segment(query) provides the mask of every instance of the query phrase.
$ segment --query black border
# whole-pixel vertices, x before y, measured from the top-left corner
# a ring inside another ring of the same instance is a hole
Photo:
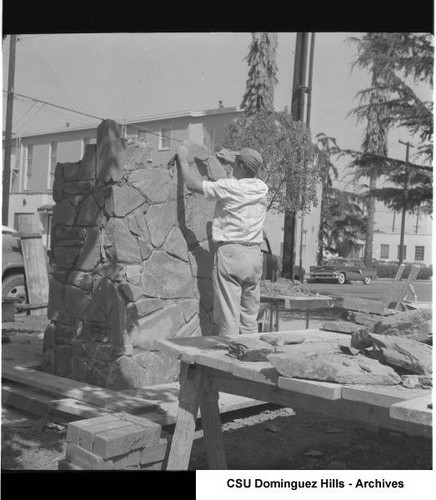
[[[247,32],[258,31],[295,32],[299,31],[318,32],[335,32],[401,31],[434,33],[434,4],[432,0],[415,0],[410,6],[394,0],[334,1],[306,1],[284,3],[258,2],[237,3],[182,1],[166,3],[151,0],[116,2],[97,0],[43,0],[37,1],[21,0],[2,0],[3,34],[60,33],[152,32]]]

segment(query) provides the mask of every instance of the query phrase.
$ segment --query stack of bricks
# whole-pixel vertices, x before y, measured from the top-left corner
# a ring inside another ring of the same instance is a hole
[[[146,418],[135,416],[123,412],[72,422],[68,425],[66,455],[65,459],[59,461],[58,470],[160,470],[164,469],[166,457],[169,450],[169,438],[162,437],[160,425]]]

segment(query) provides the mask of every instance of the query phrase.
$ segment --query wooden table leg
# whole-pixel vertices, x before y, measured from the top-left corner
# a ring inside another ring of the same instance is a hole
[[[274,313],[273,315],[274,309],[274,303],[272,302],[270,302],[269,307],[269,330],[270,332],[273,331],[273,325]]]
[[[306,329],[310,328],[309,327],[309,318],[310,314],[309,309],[306,309]]]
[[[218,401],[219,395],[212,378],[210,374],[206,372],[204,376],[204,389],[201,394],[200,405],[201,419],[209,469],[214,470],[227,470],[227,463],[225,453],[219,409]]]
[[[200,395],[203,390],[203,371],[198,365],[192,365],[182,362],[180,370],[180,381],[179,402],[176,425],[172,440],[166,470],[187,470],[189,463],[194,436],[195,428],[199,405]]]
[[[279,331],[279,321],[280,307],[280,303],[277,301],[275,304],[275,331]]]

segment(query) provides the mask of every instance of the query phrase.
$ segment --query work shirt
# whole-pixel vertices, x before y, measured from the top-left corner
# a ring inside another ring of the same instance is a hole
[[[250,244],[260,244],[263,240],[263,227],[266,214],[268,186],[258,178],[249,178],[237,179],[228,178],[215,181],[203,181],[203,191],[206,199],[217,200],[212,226],[212,239],[216,242],[228,242]]]

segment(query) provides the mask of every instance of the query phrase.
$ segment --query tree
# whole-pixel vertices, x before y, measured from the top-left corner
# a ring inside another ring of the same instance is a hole
[[[252,35],[252,41],[249,49],[249,53],[246,59],[249,66],[248,78],[246,84],[246,90],[241,105],[247,115],[252,115],[262,111],[274,111],[274,88],[278,82],[276,75],[277,71],[276,58],[276,51],[278,43],[277,33],[255,32]]]
[[[359,247],[359,241],[363,239],[367,229],[367,219],[361,206],[361,200],[359,196],[354,193],[333,188],[327,192],[323,214],[323,228],[322,237],[325,249],[342,257],[348,257],[352,251]]]
[[[364,177],[369,179],[369,191],[365,196],[367,215],[367,228],[365,239],[364,261],[369,265],[373,254],[373,237],[375,221],[375,205],[376,199],[373,193],[384,166],[387,153],[387,141],[388,127],[387,112],[385,105],[390,93],[389,88],[391,74],[384,58],[378,58],[377,54],[385,55],[390,51],[388,34],[380,33],[367,33],[361,39],[355,38],[353,40],[357,48],[357,58],[353,66],[370,69],[371,77],[371,87],[365,92],[360,94],[360,104],[367,102],[364,113],[361,106],[351,112],[357,116],[358,121],[366,120],[366,128],[362,148],[363,152],[378,155],[374,157],[366,156],[352,161],[350,166],[354,168],[354,178],[357,183]]]
[[[251,115],[245,114],[227,126],[223,147],[238,151],[243,147],[249,147],[259,151],[264,161],[264,167],[259,175],[269,187],[269,200],[268,209],[274,209],[281,212],[288,208],[292,210],[301,210],[306,212],[318,204],[317,187],[321,178],[321,173],[326,159],[313,143],[309,132],[303,123],[294,121],[289,111],[287,109],[279,112],[261,112]],[[288,174],[292,180],[291,186],[286,187]]]

